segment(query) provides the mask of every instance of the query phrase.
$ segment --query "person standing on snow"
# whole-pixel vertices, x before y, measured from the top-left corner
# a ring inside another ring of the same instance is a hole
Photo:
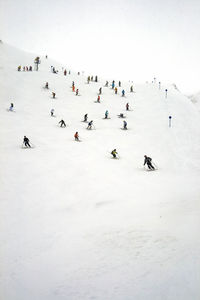
[[[85,114],[84,117],[84,122],[87,122],[88,116],[88,114]]]
[[[117,94],[117,87],[115,87],[114,92],[115,90],[115,94]]]
[[[127,103],[126,105],[126,109],[128,112],[129,108],[129,103]]]
[[[152,158],[148,157],[149,156],[144,155],[144,159],[145,157],[144,162],[144,167],[147,163],[148,168],[151,170],[155,170],[154,165],[153,167],[151,160],[152,162]]]
[[[9,111],[13,111],[13,108],[14,106],[12,102],[9,109]]]
[[[97,101],[99,104],[100,102],[100,96],[98,94]]]
[[[54,100],[55,99],[56,93],[54,92],[52,92],[52,96]]]
[[[109,115],[108,110],[106,110],[105,115],[105,119],[109,118],[108,117],[108,113]]]
[[[79,141],[79,136],[77,131],[74,135],[75,141]]]
[[[102,87],[100,87],[99,90],[99,95],[103,94],[102,93]]]
[[[49,82],[46,82],[45,87],[47,90],[49,88],[48,83]]]
[[[124,119],[123,124],[123,129],[127,130],[127,123]]]
[[[25,147],[29,147],[30,149],[31,146],[29,142],[29,140],[25,135],[23,141],[23,142],[25,146]]]
[[[50,111],[52,118],[54,115],[54,109],[51,109],[51,113]]]
[[[125,90],[122,90],[122,97],[126,96],[125,95]]]
[[[79,91],[80,90],[76,89],[76,97],[78,95]]]

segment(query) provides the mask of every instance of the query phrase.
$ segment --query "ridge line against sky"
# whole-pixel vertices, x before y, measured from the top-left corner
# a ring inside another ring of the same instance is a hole
[[[200,2],[196,0],[171,1],[145,0],[118,0],[100,1],[60,0],[56,1],[50,0],[17,0],[0,0],[0,39],[5,42],[24,50],[48,55],[57,60],[61,61],[76,70],[97,73],[101,76],[120,78],[137,82],[150,80],[156,77],[161,81],[175,83],[183,93],[194,93],[200,90],[198,75],[200,67],[199,55],[200,51]]]

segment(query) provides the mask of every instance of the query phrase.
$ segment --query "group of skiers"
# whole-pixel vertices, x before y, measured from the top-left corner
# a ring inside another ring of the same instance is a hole
[[[19,71],[23,71],[21,70],[26,71],[32,71],[32,66],[27,67],[29,66],[23,66],[23,69],[21,65],[19,65],[17,69]]]

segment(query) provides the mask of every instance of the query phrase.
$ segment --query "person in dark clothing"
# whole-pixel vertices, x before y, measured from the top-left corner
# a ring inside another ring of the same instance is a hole
[[[115,148],[114,151],[113,149],[111,153],[114,159],[115,158],[116,158],[118,153],[117,152]]]
[[[127,130],[127,122],[125,121],[123,121],[123,129]]]
[[[46,82],[45,87],[47,90],[49,88],[48,83],[49,82]]]
[[[60,126],[61,127],[66,127],[66,125],[63,119],[59,122]]]
[[[52,96],[54,100],[55,99],[56,93],[54,92],[52,92]]]
[[[29,140],[25,135],[24,138],[23,142],[26,148],[27,147],[31,147],[30,142],[29,144]]]
[[[128,112],[129,108],[129,103],[127,103],[126,105],[126,109]]]
[[[144,157],[145,158],[144,161],[144,167],[147,163],[148,168],[151,170],[155,170],[154,166],[153,166],[151,161],[153,160],[151,158],[146,156],[145,154]]]
[[[102,93],[102,87],[100,87],[99,90],[99,95],[103,94]]]
[[[87,122],[88,116],[88,114],[85,114],[84,117],[84,122]]]
[[[88,124],[87,130],[88,129],[92,129],[93,121],[92,119]]]

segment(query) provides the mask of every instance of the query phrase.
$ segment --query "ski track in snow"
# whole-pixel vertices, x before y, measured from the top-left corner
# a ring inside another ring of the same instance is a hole
[[[87,84],[87,77],[73,73],[64,77],[61,65],[51,60],[42,57],[38,72],[17,72],[18,65],[33,65],[35,55],[24,52],[7,45],[0,44],[0,85],[0,133],[1,191],[0,276],[1,280],[0,299],[5,300],[92,300],[144,300],[148,299],[159,300],[200,300],[200,275],[199,208],[200,189],[199,185],[200,165],[200,119],[199,112],[189,100],[171,86],[167,86],[169,97],[165,98],[165,86],[160,91],[156,84],[133,84],[135,93],[129,93],[131,83],[123,82],[116,96],[112,89],[104,87],[107,79]],[[158,167],[157,172],[145,172],[143,165],[143,154],[151,156]],[[35,147],[29,151],[21,148],[24,134],[28,137]],[[86,130],[88,124],[81,121],[88,112],[88,121],[93,120],[95,130]],[[123,125],[123,119],[118,118],[119,113],[125,113],[129,131],[120,130]],[[94,102],[100,87],[102,87],[101,103],[97,106]],[[73,80],[81,95],[75,98],[71,86]],[[116,147],[120,160],[111,159],[110,153]],[[74,143],[74,134],[78,130],[82,143]],[[53,65],[59,70],[59,74],[52,74],[49,69]],[[63,119],[68,127],[60,128],[57,123]],[[7,111],[12,101],[14,105],[15,113]],[[109,122],[103,120],[106,110],[109,110]],[[51,108],[55,109],[56,119],[50,116]],[[168,118],[172,115],[172,128],[168,127]],[[128,101],[132,111],[125,111],[125,106]],[[126,98],[121,97],[122,88],[126,90]],[[48,80],[49,90],[42,89]],[[56,99],[52,99],[52,91],[56,92]]]

